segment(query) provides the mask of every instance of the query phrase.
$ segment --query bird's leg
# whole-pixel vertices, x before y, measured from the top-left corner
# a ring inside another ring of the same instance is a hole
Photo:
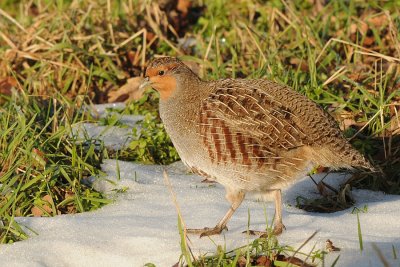
[[[272,233],[275,235],[280,235],[285,227],[282,222],[282,203],[281,190],[279,189],[275,189],[277,190],[273,190],[273,195],[275,206],[275,207],[274,228]],[[248,231],[243,231],[243,233],[248,233],[252,235],[258,235],[262,237],[267,236],[268,236],[268,232],[264,231],[250,230],[246,230]]]
[[[275,211],[274,228],[273,233],[276,235],[280,235],[285,227],[282,222],[282,199],[281,190],[279,189],[275,190],[274,189],[274,193]]]
[[[223,230],[228,228],[226,226],[229,220],[240,205],[242,202],[245,196],[244,192],[238,191],[240,192],[237,192],[227,191],[226,197],[231,204],[230,208],[224,216],[217,224],[214,228],[194,229],[187,229],[187,233],[194,234],[200,234],[200,237],[220,234]]]

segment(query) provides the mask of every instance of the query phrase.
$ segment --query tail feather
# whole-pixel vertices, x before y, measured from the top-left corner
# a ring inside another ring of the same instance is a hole
[[[337,139],[336,142],[330,142],[331,146],[325,147],[314,148],[314,155],[317,160],[317,164],[335,169],[345,168],[350,169],[354,169],[367,170],[373,172],[380,172],[373,165],[369,160],[368,160],[348,142],[343,139]]]

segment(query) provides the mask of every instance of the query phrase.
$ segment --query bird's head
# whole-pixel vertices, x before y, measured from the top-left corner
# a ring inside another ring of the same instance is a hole
[[[151,61],[148,65],[146,71],[144,80],[140,86],[140,88],[144,88],[149,86],[157,90],[160,94],[161,100],[167,100],[170,96],[174,94],[178,87],[180,82],[184,79],[189,79],[191,78],[198,79],[197,75],[196,75],[183,63],[179,59],[172,57],[163,57],[161,58],[157,58]]]

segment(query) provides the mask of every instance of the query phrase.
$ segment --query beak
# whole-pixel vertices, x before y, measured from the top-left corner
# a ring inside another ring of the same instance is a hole
[[[150,82],[149,77],[146,77],[146,78],[142,80],[141,84],[139,86],[139,90],[143,90],[150,86],[151,86],[151,80]]]

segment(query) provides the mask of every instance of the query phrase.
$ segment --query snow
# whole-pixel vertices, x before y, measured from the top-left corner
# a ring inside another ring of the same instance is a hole
[[[163,177],[164,166],[146,165],[129,162],[118,162],[120,172],[117,176],[117,162],[113,160],[105,160],[101,168],[108,174],[94,181],[94,187],[115,198],[115,202],[96,211],[79,214],[58,216],[51,218],[15,218],[18,222],[25,226],[31,237],[27,240],[8,245],[0,245],[0,266],[142,266],[147,263],[153,263],[157,266],[172,266],[180,259],[180,238],[177,227],[177,213],[171,195]],[[313,197],[318,196],[316,187],[310,178],[305,177],[283,191],[283,219],[286,229],[278,239],[281,245],[285,244],[297,248],[318,229],[317,235],[300,250],[308,254],[313,249],[325,249],[325,240],[329,239],[342,251],[329,253],[326,257],[325,265],[329,266],[340,254],[340,259],[336,266],[384,266],[371,244],[376,244],[390,266],[400,266],[400,259],[393,257],[393,247],[400,258],[400,196],[390,195],[364,190],[352,190],[358,208],[367,207],[367,211],[359,213],[364,249],[360,252],[357,228],[357,216],[352,213],[353,208],[329,214],[306,212],[295,207],[297,196]],[[182,212],[186,225],[193,228],[197,227],[212,226],[224,215],[229,206],[224,198],[225,192],[221,186],[201,183],[202,177],[191,174],[179,162],[165,167]],[[259,201],[249,196],[242,204],[232,218],[228,225],[229,230],[218,236],[202,238],[190,236],[192,250],[196,255],[215,252],[218,245],[231,249],[247,244],[249,237],[241,232],[247,229],[248,213],[250,211],[250,229],[263,230],[266,224],[265,207],[268,218],[272,218],[274,211],[273,203]],[[336,187],[347,177],[332,173],[323,181]],[[105,129],[92,127],[95,134]],[[116,193],[114,189],[126,189],[125,193]],[[113,145],[123,145],[116,140]],[[316,175],[315,179],[321,179],[322,175]]]
[[[120,149],[129,144],[132,139],[132,128],[136,127],[138,132],[140,131],[140,127],[136,123],[145,117],[141,115],[124,115],[112,110],[115,109],[123,109],[126,105],[122,103],[112,103],[110,104],[106,104],[96,105],[90,108],[93,117],[99,119],[105,118],[108,116],[113,115],[117,117],[120,124],[124,125],[124,127],[117,127],[105,125],[100,125],[97,123],[92,123],[80,122],[73,125],[73,134],[82,140],[93,139],[101,139],[104,143],[104,145],[111,149],[116,150]]]

